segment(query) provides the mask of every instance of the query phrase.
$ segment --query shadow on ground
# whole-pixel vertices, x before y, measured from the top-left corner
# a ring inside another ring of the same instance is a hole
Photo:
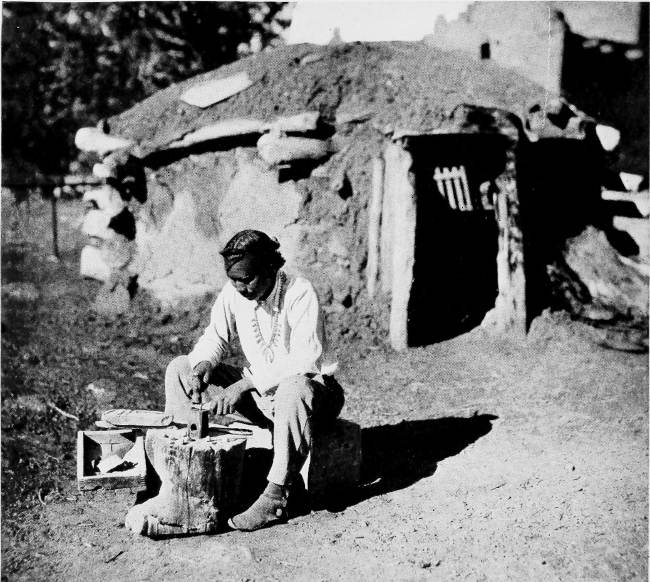
[[[433,475],[439,462],[457,454],[483,436],[490,432],[493,423],[498,417],[489,413],[465,418],[453,417],[407,421],[392,425],[385,425],[366,428],[362,431],[362,475],[361,486],[355,491],[337,496],[326,504],[325,508],[334,511],[338,511],[372,497],[408,487],[423,478]]]
[[[483,436],[490,432],[493,423],[498,417],[489,413],[465,418],[452,417],[411,421],[403,421],[399,424],[370,427],[362,430],[362,463],[361,486],[351,491],[332,491],[328,498],[311,507],[302,482],[294,483],[290,498],[292,516],[308,513],[310,509],[325,509],[331,511],[339,511],[373,497],[410,486],[421,479],[433,475],[439,462],[457,454]],[[240,492],[239,510],[245,509],[260,495],[266,484],[266,477],[272,461],[272,451],[264,449],[249,449],[246,454]],[[137,504],[152,496],[152,493],[143,493]],[[150,484],[150,491],[157,490],[160,483]]]

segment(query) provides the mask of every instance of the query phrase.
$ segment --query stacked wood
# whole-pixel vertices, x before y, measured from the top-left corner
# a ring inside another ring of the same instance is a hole
[[[135,245],[131,231],[119,232],[120,228],[115,228],[116,218],[121,216],[126,209],[126,204],[116,189],[108,185],[99,188],[89,191],[84,194],[83,200],[94,207],[86,213],[82,226],[82,231],[91,238],[90,243],[82,249],[80,260],[80,274],[85,277],[92,278],[112,285],[121,280],[127,280],[129,276],[128,269],[135,255]]]
[[[136,232],[135,218],[128,206],[129,200],[134,199],[142,203],[146,200],[146,182],[141,161],[132,156],[133,142],[109,135],[96,128],[83,128],[78,131],[75,139],[77,146],[86,151],[95,152],[104,158],[93,166],[93,174],[104,182],[101,186],[85,193],[83,199],[90,207],[83,220],[82,231],[91,239],[82,250],[80,258],[80,272],[82,276],[98,280],[105,284],[95,300],[95,308],[99,313],[118,314],[127,310],[134,290],[136,277],[130,269],[136,254],[135,236]]]
[[[149,429],[146,436],[145,449],[149,460],[160,480],[161,484],[157,495],[130,509],[126,517],[125,524],[132,532],[154,538],[216,532],[224,526],[227,518],[236,512],[246,444],[246,439],[238,436],[224,435],[191,440],[185,436],[185,428]]]
[[[75,136],[75,145],[81,150],[87,152],[93,152],[98,154],[102,157],[112,152],[125,149],[132,147],[135,144],[130,140],[116,136],[109,135],[94,127],[86,127],[78,130]]]

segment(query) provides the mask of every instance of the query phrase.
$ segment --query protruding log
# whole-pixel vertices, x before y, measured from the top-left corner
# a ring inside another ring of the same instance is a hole
[[[200,128],[196,130],[186,134],[180,139],[173,141],[161,149],[174,149],[187,147],[208,141],[223,138],[262,133],[265,125],[263,121],[251,119],[231,119],[229,120],[222,120]]]
[[[318,160],[327,156],[329,152],[328,143],[322,140],[310,138],[290,137],[282,137],[273,132],[262,136],[257,142],[257,146],[260,156],[269,166],[273,166],[284,163],[291,162],[298,160]]]
[[[245,438],[230,435],[210,436],[196,440],[188,440],[185,429],[168,428],[148,430],[145,442],[146,453],[161,482],[158,495],[130,509],[125,520],[126,527],[136,533],[153,537],[217,532],[224,525],[227,518],[235,512],[242,471],[246,442]]]
[[[290,116],[279,117],[274,121],[267,125],[266,129],[273,131],[288,132],[306,132],[313,131],[317,129],[320,116],[320,112],[316,111],[310,111]]]
[[[95,152],[102,156],[114,151],[128,148],[134,145],[131,140],[106,134],[94,127],[85,127],[79,129],[75,136],[75,144],[81,151]]]

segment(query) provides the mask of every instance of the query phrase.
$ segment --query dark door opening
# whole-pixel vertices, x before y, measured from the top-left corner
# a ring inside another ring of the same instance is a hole
[[[492,193],[497,190],[493,180],[504,170],[506,141],[501,135],[464,134],[411,137],[407,145],[414,161],[412,170],[414,175],[417,201],[417,216],[413,281],[408,309],[408,336],[410,346],[425,345],[457,336],[479,325],[485,315],[494,305],[498,292],[496,258],[498,230],[494,214]]]

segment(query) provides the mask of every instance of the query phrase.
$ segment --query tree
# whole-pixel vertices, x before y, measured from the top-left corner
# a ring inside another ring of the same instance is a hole
[[[3,2],[2,50],[2,153],[5,167],[35,167],[45,173],[65,173],[78,153],[72,142],[77,129],[122,111],[157,90],[201,72],[209,70],[278,41],[279,32],[288,24],[283,15],[284,4],[253,2],[144,2],[104,3],[47,3]]]

